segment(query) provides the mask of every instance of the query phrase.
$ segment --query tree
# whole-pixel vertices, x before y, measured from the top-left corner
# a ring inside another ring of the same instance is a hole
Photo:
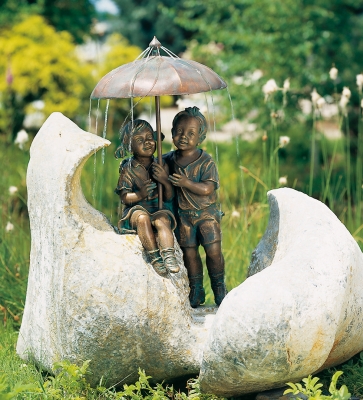
[[[57,31],[68,31],[73,37],[77,44],[83,42],[84,36],[89,35],[91,26],[96,13],[93,3],[88,0],[44,0],[42,15],[49,23],[55,27]]]
[[[125,37],[133,44],[137,45],[144,50],[155,35],[161,43],[175,53],[177,54],[186,49],[185,41],[191,37],[191,32],[185,24],[183,27],[177,25],[173,20],[173,16],[168,11],[179,7],[179,0],[114,0],[120,10],[120,17],[122,24],[120,28],[120,33]]]
[[[181,25],[196,32],[194,38],[197,42],[193,48],[193,56],[217,70],[229,83],[233,99],[236,103],[235,111],[238,117],[245,117],[249,110],[264,103],[261,94],[262,84],[273,77],[281,87],[284,80],[289,77],[297,99],[300,94],[308,95],[314,87],[322,91],[333,91],[333,84],[329,77],[328,72],[334,62],[339,70],[338,90],[344,85],[355,85],[355,75],[361,72],[363,57],[363,44],[360,39],[363,22],[361,16],[363,12],[363,1],[341,0],[234,0],[226,2],[215,0],[185,0],[174,12],[174,18]],[[257,81],[252,79],[252,73],[257,70],[263,71],[263,78]]]
[[[41,15],[58,31],[66,31],[70,32],[76,42],[81,43],[85,35],[89,34],[93,19],[96,15],[95,9],[93,3],[89,0],[79,0],[75,1],[71,0],[0,0],[0,25],[1,29],[8,29],[16,23],[19,23],[24,18],[31,15]]]
[[[0,132],[14,134],[21,128],[26,110],[34,100],[43,100],[45,116],[55,111],[59,111],[74,119],[87,112],[88,98],[94,83],[91,73],[91,67],[80,63],[75,53],[75,46],[69,33],[63,31],[58,33],[39,16],[31,16],[11,29],[3,30],[0,34],[0,75],[7,79],[0,79]]]

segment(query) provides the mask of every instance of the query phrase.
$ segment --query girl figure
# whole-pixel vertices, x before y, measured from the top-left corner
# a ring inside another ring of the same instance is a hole
[[[163,167],[156,163],[153,154],[156,148],[156,133],[147,121],[137,119],[128,123],[121,132],[121,145],[116,149],[115,158],[124,158],[128,152],[133,156],[122,161],[119,171],[120,175],[115,193],[119,195],[124,207],[119,225],[120,231],[136,231],[144,248],[147,252],[154,268],[159,275],[165,275],[169,272],[174,273],[180,272],[175,255],[173,230],[176,226],[176,221],[171,211],[167,209],[173,197],[173,188],[168,179],[169,174],[167,164]],[[158,210],[158,194],[155,180],[163,185],[163,193],[165,201],[163,210]],[[159,250],[155,236],[154,229],[158,233]]]

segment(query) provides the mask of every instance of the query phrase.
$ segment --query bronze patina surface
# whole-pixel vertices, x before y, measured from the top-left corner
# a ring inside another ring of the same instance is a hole
[[[213,71],[209,68],[195,61],[181,59],[158,55],[132,62],[119,67],[110,72],[102,78],[94,89],[91,95],[91,99],[105,98],[109,99],[169,95],[180,95],[200,93],[218,89],[223,89],[227,87],[226,83]]]

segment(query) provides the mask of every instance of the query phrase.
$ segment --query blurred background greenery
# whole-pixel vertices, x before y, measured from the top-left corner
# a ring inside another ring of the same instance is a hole
[[[226,215],[223,221],[223,246],[227,269],[227,285],[230,290],[244,280],[252,251],[264,233],[268,218],[267,190],[284,186],[298,189],[326,203],[348,228],[361,247],[363,243],[362,192],[363,129],[362,122],[363,46],[361,35],[363,27],[363,1],[341,0],[207,0],[0,0],[0,157],[2,168],[0,183],[0,313],[5,324],[10,318],[16,326],[20,325],[25,298],[30,246],[29,222],[26,205],[26,172],[31,141],[46,118],[54,111],[60,111],[83,129],[102,134],[106,103],[94,101],[90,112],[90,94],[101,77],[113,69],[136,58],[155,35],[163,45],[179,55],[208,65],[227,81],[229,93],[217,92],[203,100],[197,99],[200,108],[206,101],[210,111],[211,129],[221,133],[217,136],[210,135],[204,146],[217,160],[221,180],[220,199]],[[116,224],[119,213],[119,202],[113,191],[117,179],[119,162],[113,158],[120,127],[130,115],[130,102],[126,100],[110,101],[106,135],[112,142],[105,155],[97,154],[87,162],[83,172],[82,183],[86,199]],[[162,99],[162,109],[178,110],[186,99],[166,97]],[[150,101],[146,98],[135,106],[134,117],[153,113]],[[171,143],[164,142],[164,151],[171,150]],[[208,288],[207,301],[212,302],[213,298]]]

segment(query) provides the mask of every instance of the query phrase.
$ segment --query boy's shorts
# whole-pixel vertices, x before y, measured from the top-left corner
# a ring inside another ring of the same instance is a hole
[[[223,213],[218,209],[217,205],[214,204],[202,210],[178,210],[179,217],[177,233],[178,240],[180,247],[196,247],[200,245],[204,246],[210,244],[221,241],[221,232],[220,223]]]

